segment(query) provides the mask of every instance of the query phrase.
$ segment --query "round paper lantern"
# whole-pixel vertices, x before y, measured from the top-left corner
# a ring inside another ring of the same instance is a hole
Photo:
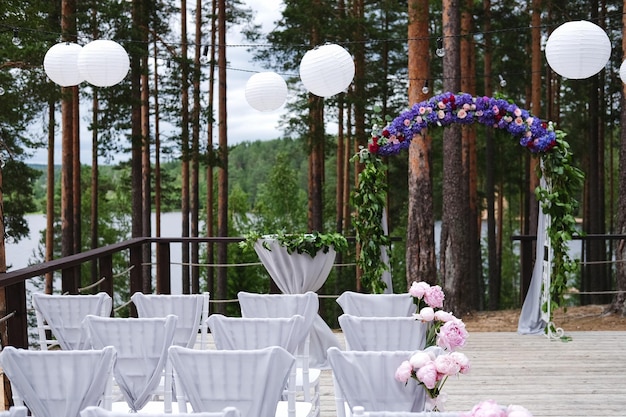
[[[565,23],[554,30],[547,40],[545,51],[548,64],[558,74],[569,79],[583,79],[593,76],[602,70],[608,61],[611,51],[611,43],[605,31],[597,25],[587,21],[576,21]]]
[[[329,97],[337,94],[347,89],[354,77],[355,72],[355,68],[353,60],[350,54],[345,49],[338,45],[334,44],[327,44],[308,51],[303,57],[300,64],[300,77],[305,87],[312,93],[318,96],[325,97]]]
[[[89,43],[82,48],[78,58],[78,67],[81,74],[87,82],[95,86],[102,87],[106,87],[114,85],[122,81],[127,74],[130,66],[129,58],[125,49],[119,44],[110,40],[96,40]]]
[[[65,87],[78,85],[84,80],[79,71],[77,64],[78,57],[83,47],[75,43],[67,42],[63,42],[54,45],[47,51],[44,57],[43,64],[46,75],[55,83],[61,86]]]
[[[246,84],[245,93],[245,97],[250,106],[255,109],[261,111],[270,111],[275,110],[282,106],[286,99],[288,91],[286,83],[280,75],[274,72],[263,72],[255,74],[250,77]]]
[[[626,60],[622,62],[622,63],[619,70],[620,77],[623,83],[626,83]]]

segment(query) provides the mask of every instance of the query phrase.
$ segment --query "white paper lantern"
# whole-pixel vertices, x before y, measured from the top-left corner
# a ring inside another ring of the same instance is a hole
[[[565,23],[554,30],[547,40],[545,51],[548,64],[558,74],[569,79],[583,79],[591,77],[601,71],[609,60],[611,52],[611,42],[603,29],[593,23],[586,21],[575,21]]]
[[[79,71],[77,64],[78,57],[83,47],[75,43],[67,42],[63,42],[54,45],[47,51],[44,57],[43,64],[46,75],[55,83],[63,87],[76,86],[84,80]]]
[[[100,87],[106,87],[114,85],[122,81],[127,74],[130,66],[129,58],[125,49],[119,44],[110,40],[95,40],[84,46],[78,57],[78,67],[80,72],[84,79],[93,85]]]
[[[346,90],[354,78],[355,68],[353,60],[350,54],[345,49],[338,45],[334,44],[326,44],[307,52],[302,59],[300,65],[300,78],[307,89],[312,93],[318,96],[325,97],[329,97]]]
[[[255,74],[250,77],[246,84],[245,93],[245,97],[250,106],[255,109],[261,111],[270,111],[275,110],[282,106],[286,99],[288,91],[286,83],[280,75],[274,72],[263,72]]]
[[[622,63],[619,70],[620,77],[622,81],[622,82],[626,84],[626,60],[622,62]]]

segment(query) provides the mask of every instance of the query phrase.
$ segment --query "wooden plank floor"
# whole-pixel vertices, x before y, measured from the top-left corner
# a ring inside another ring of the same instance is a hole
[[[502,405],[519,404],[529,409],[535,417],[608,417],[613,416],[626,417],[626,332],[611,332],[567,332],[574,339],[570,342],[550,341],[542,335],[519,335],[515,333],[470,333],[467,346],[462,350],[471,360],[472,369],[470,373],[448,381],[444,388],[448,395],[447,411],[469,411],[473,405],[482,400],[493,399]],[[336,417],[331,371],[323,371],[321,386],[321,417]],[[343,344],[342,333],[337,333],[339,340]]]

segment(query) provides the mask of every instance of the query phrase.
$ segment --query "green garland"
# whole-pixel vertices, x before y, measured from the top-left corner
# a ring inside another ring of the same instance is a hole
[[[351,204],[357,208],[353,224],[355,228],[357,241],[360,246],[357,259],[357,264],[362,271],[361,282],[364,288],[368,288],[373,293],[382,293],[387,286],[381,279],[383,273],[388,269],[386,264],[381,260],[382,247],[389,247],[390,239],[384,232],[382,224],[383,213],[386,205],[387,188],[385,175],[386,167],[381,158],[368,152],[364,149],[352,158],[352,162],[357,158],[364,164],[363,169],[359,174],[359,181],[358,188],[351,194]]]
[[[550,314],[563,304],[564,299],[563,295],[566,289],[569,276],[577,270],[576,262],[569,257],[567,243],[578,233],[575,216],[580,205],[573,194],[581,189],[584,179],[584,172],[572,165],[572,156],[569,145],[564,139],[566,135],[563,131],[556,131],[557,139],[557,145],[549,152],[541,155],[542,163],[538,168],[538,175],[543,177],[547,184],[547,188],[537,187],[535,192],[544,214],[550,216],[550,221],[547,228],[547,234],[550,240],[550,246],[553,252],[550,291],[551,299],[546,301],[542,306],[542,312],[547,312],[549,307]],[[556,332],[551,316],[546,331]]]
[[[263,235],[257,232],[251,232],[244,235],[245,240],[238,243],[240,248],[247,252],[252,251],[256,242],[265,238],[272,238],[277,240],[280,245],[286,248],[288,253],[308,254],[313,258],[320,250],[326,254],[331,246],[335,251],[340,252],[347,250],[348,246],[346,238],[342,235],[338,233],[329,233],[323,234],[316,231],[310,233],[290,233],[280,232],[276,234],[267,235]],[[270,249],[266,242],[263,242],[263,247],[268,250]]]

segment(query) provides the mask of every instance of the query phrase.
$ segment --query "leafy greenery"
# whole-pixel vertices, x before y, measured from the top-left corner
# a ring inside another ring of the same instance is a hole
[[[576,262],[570,259],[567,250],[567,242],[578,233],[575,216],[578,209],[578,203],[575,198],[575,194],[582,186],[584,179],[584,172],[572,165],[572,156],[569,145],[564,139],[566,135],[561,131],[557,131],[557,146],[550,152],[542,155],[542,162],[538,174],[545,179],[547,187],[537,187],[536,194],[544,213],[550,217],[547,229],[547,233],[553,253],[550,287],[551,300],[547,300],[542,306],[542,310],[552,312],[564,304],[563,294],[567,287],[568,278],[577,268]],[[549,330],[554,331],[554,325],[551,321],[546,328],[546,332]]]
[[[386,196],[387,190],[385,178],[386,167],[380,158],[367,152],[363,151],[352,158],[359,158],[360,162],[365,164],[359,175],[359,189],[351,195],[353,205],[358,208],[358,213],[355,217],[353,223],[356,231],[357,241],[360,245],[360,250],[357,260],[357,264],[362,270],[361,282],[364,287],[368,288],[374,293],[382,293],[387,285],[381,279],[382,274],[387,270],[387,266],[381,259],[382,247],[389,247],[390,242],[389,238],[384,232],[382,223],[383,213],[386,202]]]
[[[255,243],[260,240],[267,239],[275,239],[279,244],[287,249],[288,253],[308,254],[313,258],[320,250],[324,253],[327,253],[331,247],[338,252],[347,250],[348,246],[346,238],[342,235],[338,233],[331,233],[323,234],[316,231],[309,233],[286,233],[282,232],[270,235],[262,235],[257,232],[252,232],[245,235],[245,240],[238,245],[245,251],[249,251],[253,249]],[[263,247],[268,250],[270,249],[266,242],[263,242]]]

